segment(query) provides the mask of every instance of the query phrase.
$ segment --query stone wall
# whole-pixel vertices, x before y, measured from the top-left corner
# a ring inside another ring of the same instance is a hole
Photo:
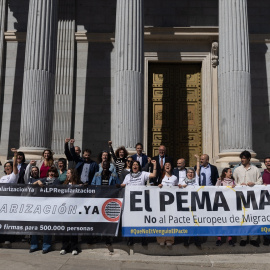
[[[111,95],[114,84],[114,43],[91,43],[76,44],[75,64],[75,80],[74,84],[77,92],[76,104],[73,114],[73,128],[72,133],[83,148],[88,147],[92,149],[93,155],[97,155],[99,151],[107,149],[107,140],[111,139]],[[1,141],[0,146],[1,156],[6,156],[9,148],[13,146],[18,147],[19,137],[21,97],[25,46],[24,42],[9,42],[5,52],[5,71],[4,90],[1,95],[1,105],[3,112],[1,122]],[[270,93],[270,62],[269,43],[251,43],[250,47],[251,57],[252,112],[253,118],[253,149],[258,154],[258,158],[262,158],[267,155],[270,144],[268,137],[270,133],[270,115],[269,111]],[[164,27],[218,26],[218,0],[203,1],[199,0],[145,0],[145,26]],[[106,0],[98,1],[76,0],[76,32],[85,30],[90,33],[115,33],[116,1]],[[270,2],[261,0],[248,0],[249,29],[251,34],[270,34]],[[8,0],[7,31],[26,32],[29,0]],[[174,51],[176,44],[171,47]],[[150,47],[146,44],[145,49]],[[11,113],[16,113],[14,117]]]

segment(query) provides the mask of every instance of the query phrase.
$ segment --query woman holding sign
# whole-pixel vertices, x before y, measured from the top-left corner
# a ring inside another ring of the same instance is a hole
[[[17,150],[14,148],[11,149],[11,150],[14,154],[13,162],[11,161],[6,162],[4,165],[4,171],[5,175],[4,176],[0,178],[0,183],[13,184],[17,183],[17,182],[19,178],[19,174],[17,166]],[[10,245],[10,243],[13,239],[13,236],[8,235],[4,235],[0,237],[0,242],[4,242],[5,245]]]
[[[77,255],[79,251],[78,248],[78,237],[77,235],[73,235],[67,236],[66,235],[62,237],[62,246],[61,248],[60,255],[64,255],[68,252],[70,251],[72,254],[73,255]],[[67,177],[63,185],[75,186],[77,185],[78,186],[83,184],[80,180],[80,179],[75,169],[68,169],[67,172]]]
[[[178,180],[176,176],[174,175],[172,175],[172,166],[170,162],[166,162],[164,166],[165,171],[164,171],[162,179],[161,184],[157,185],[161,188],[164,186],[169,186],[169,187],[178,185]],[[158,241],[159,245],[164,246],[164,245],[171,246],[174,244],[174,237],[157,237],[157,243]]]
[[[136,186],[141,185],[145,185],[149,178],[155,178],[156,176],[157,169],[156,166],[156,162],[157,161],[153,160],[151,162],[153,165],[154,166],[153,173],[142,171],[142,169],[139,161],[133,161],[131,165],[131,169],[129,174],[125,177],[124,181],[121,185],[121,187],[125,187],[127,185],[134,185]],[[134,240],[133,238],[129,238],[127,245],[128,245],[130,246],[134,244]],[[148,244],[146,238],[142,238],[142,245],[145,246]]]

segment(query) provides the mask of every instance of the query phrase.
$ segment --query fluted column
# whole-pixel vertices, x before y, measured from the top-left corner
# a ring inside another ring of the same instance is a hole
[[[219,67],[218,74],[219,96],[219,125],[220,157],[224,159],[218,162],[228,161],[236,161],[241,151],[246,150],[252,151],[252,130],[251,107],[251,93],[250,70],[249,35],[248,29],[247,0],[219,0]]]
[[[5,27],[6,17],[6,0],[0,0],[0,94],[1,92],[2,80],[3,60],[4,36]]]
[[[75,31],[75,0],[59,0],[58,30],[57,41],[56,73],[55,84],[54,118],[53,123],[53,131],[52,148],[56,154],[62,154],[64,150],[63,146],[65,138],[71,138],[72,109],[73,86],[74,80],[74,53]]]
[[[112,140],[115,147],[122,145],[126,146],[129,149],[134,149],[135,144],[142,141],[143,122],[142,115],[143,93],[143,64],[144,55],[143,44],[144,33],[143,20],[143,0],[117,0],[116,28],[115,33],[115,60],[116,64],[115,81],[115,91],[113,97],[112,134]]]
[[[20,142],[20,148],[24,151],[41,151],[46,148],[50,148],[51,144],[53,117],[54,88],[55,80],[56,44],[57,46],[57,24],[58,0],[30,0],[29,5],[25,62],[21,119]]]

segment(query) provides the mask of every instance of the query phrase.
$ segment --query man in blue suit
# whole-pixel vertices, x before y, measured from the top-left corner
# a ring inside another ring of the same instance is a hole
[[[137,143],[135,147],[137,153],[133,155],[132,154],[132,159],[135,161],[139,161],[141,165],[142,168],[146,166],[145,165],[147,164],[147,161],[148,163],[147,156],[141,152],[143,152],[143,147],[142,143]]]
[[[199,182],[200,186],[215,186],[218,178],[219,178],[219,176],[218,171],[216,166],[210,164],[209,161],[209,157],[207,154],[203,154],[200,158],[200,169]],[[194,167],[194,168],[196,172],[197,166]]]

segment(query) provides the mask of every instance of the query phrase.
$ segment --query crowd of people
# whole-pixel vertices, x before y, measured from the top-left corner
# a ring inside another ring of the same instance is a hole
[[[160,145],[157,156],[151,158],[143,153],[143,146],[140,142],[135,145],[136,154],[130,155],[124,146],[119,147],[115,152],[112,146],[112,141],[108,142],[109,151],[103,151],[98,155],[97,162],[91,159],[91,149],[86,149],[81,153],[80,147],[74,145],[74,139],[65,139],[65,154],[66,158],[61,158],[56,161],[54,160],[52,151],[48,149],[44,151],[40,160],[36,161],[32,160],[26,165],[25,154],[13,148],[11,149],[14,154],[13,162],[9,161],[4,164],[4,169],[5,175],[0,179],[0,183],[8,183],[29,184],[42,186],[55,185],[95,185],[124,187],[127,185],[151,185],[160,187],[167,186],[177,186],[180,188],[185,188],[189,186],[230,186],[235,187],[236,185],[253,187],[255,185],[270,185],[270,157],[266,157],[264,161],[266,168],[262,174],[256,166],[251,164],[251,154],[247,151],[243,151],[240,155],[241,163],[233,169],[229,168],[224,168],[220,177],[218,173],[217,167],[209,163],[209,157],[206,153],[200,156],[195,155],[197,161],[194,168],[190,167],[186,168],[186,163],[184,158],[177,159],[177,167],[173,167],[173,159],[166,154],[166,146]],[[62,246],[60,254],[63,255],[70,251],[74,255],[78,255],[78,236],[64,236],[62,240]],[[42,253],[48,253],[51,249],[51,244],[52,238],[49,234],[43,237],[43,242]],[[159,245],[164,245],[171,246],[174,242],[174,237],[158,237],[157,241]],[[38,235],[31,235],[31,242],[30,253],[34,252],[38,250]],[[259,248],[258,236],[249,236],[250,244]],[[240,246],[245,246],[247,243],[247,236],[241,236]],[[194,244],[200,248],[201,245],[200,237],[194,237]],[[265,234],[263,244],[268,246],[270,243],[270,237]],[[190,242],[189,237],[184,237],[184,245],[189,246]],[[234,246],[233,238],[229,235],[228,240],[229,245]],[[223,243],[221,237],[218,237],[216,243],[218,247]],[[2,240],[8,243],[10,236],[1,236]],[[133,245],[133,238],[128,238],[128,245]],[[111,245],[111,238],[106,238],[106,244]],[[142,244],[147,246],[147,239],[143,238]]]

